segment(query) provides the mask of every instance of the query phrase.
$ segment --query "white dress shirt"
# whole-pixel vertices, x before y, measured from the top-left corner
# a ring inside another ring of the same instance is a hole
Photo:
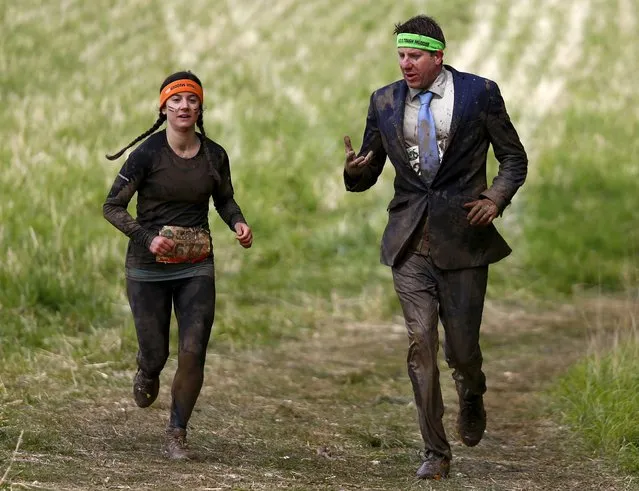
[[[403,125],[403,130],[411,166],[417,173],[419,171],[418,128],[417,122],[420,105],[419,94],[425,91],[433,91],[433,97],[430,106],[436,129],[436,136],[440,160],[448,147],[454,102],[454,86],[452,74],[443,66],[441,71],[430,87],[423,89],[416,89],[410,88],[406,98]]]

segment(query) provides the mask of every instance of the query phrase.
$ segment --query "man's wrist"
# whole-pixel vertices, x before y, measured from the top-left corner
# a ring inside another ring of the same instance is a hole
[[[495,193],[489,189],[479,194],[480,199],[486,199],[490,201],[495,204],[499,212],[503,211],[504,205],[504,201]]]

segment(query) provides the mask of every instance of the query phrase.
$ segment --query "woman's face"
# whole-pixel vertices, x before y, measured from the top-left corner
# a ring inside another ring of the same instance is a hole
[[[196,123],[201,110],[201,103],[198,96],[190,92],[181,92],[172,95],[166,102],[161,111],[167,116],[167,122],[174,130],[183,131],[192,128]]]

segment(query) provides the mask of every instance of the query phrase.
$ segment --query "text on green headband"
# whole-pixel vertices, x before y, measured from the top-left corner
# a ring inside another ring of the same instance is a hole
[[[397,37],[397,48],[412,48],[433,51],[444,50],[445,46],[441,41],[430,37],[417,34],[407,33],[400,33]]]

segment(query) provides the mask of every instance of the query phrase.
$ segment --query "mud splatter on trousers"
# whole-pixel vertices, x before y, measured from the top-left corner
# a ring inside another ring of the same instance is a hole
[[[189,420],[202,386],[206,351],[212,328],[215,310],[215,279],[210,276],[196,276],[177,280],[147,282],[127,279],[127,293],[134,320],[139,346],[137,357],[138,367],[149,377],[157,377],[164,367],[169,355],[169,335],[172,307],[174,307],[178,326],[178,365],[173,381],[171,393],[172,399],[169,427],[186,429]]]
[[[483,360],[479,342],[479,334],[488,274],[488,266],[456,270],[441,270],[435,266],[430,255],[408,251],[406,259],[392,269],[395,289],[402,307],[409,338],[408,371],[415,397],[421,434],[427,451],[433,451],[450,459],[452,455],[442,422],[444,410],[437,359],[439,345],[438,332],[438,322],[440,318],[444,329],[444,352],[447,363],[453,370],[453,377],[459,390],[466,394],[482,394],[486,391],[485,376],[481,369]]]

